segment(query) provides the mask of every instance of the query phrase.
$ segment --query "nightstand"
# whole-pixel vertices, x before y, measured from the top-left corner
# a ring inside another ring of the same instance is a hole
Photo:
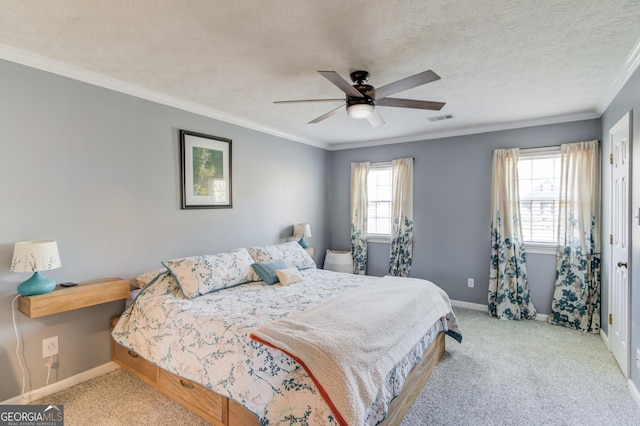
[[[115,277],[79,282],[78,285],[73,287],[65,287],[57,286],[53,291],[49,293],[31,296],[20,296],[18,300],[18,307],[21,312],[31,318],[36,318],[44,316],[123,299],[129,298],[130,290],[130,281]]]
[[[311,256],[312,258],[314,254],[314,250],[313,247],[308,247],[303,249]]]

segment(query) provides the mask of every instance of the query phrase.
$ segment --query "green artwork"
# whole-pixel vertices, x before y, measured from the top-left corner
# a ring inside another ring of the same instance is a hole
[[[193,195],[202,196],[213,196],[215,191],[214,184],[214,180],[222,180],[224,175],[223,172],[223,152],[216,150],[199,147],[193,147]]]

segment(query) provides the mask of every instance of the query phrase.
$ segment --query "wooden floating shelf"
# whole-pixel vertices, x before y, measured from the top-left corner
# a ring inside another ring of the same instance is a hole
[[[128,298],[130,293],[130,281],[115,277],[79,282],[78,285],[73,287],[65,287],[57,286],[52,292],[44,294],[31,296],[20,296],[18,306],[20,311],[31,318],[36,318],[53,314],[96,305]]]

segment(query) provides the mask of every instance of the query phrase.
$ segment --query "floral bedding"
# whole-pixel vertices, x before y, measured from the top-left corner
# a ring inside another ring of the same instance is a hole
[[[252,282],[190,299],[186,299],[170,273],[163,273],[143,289],[121,317],[111,334],[116,342],[166,370],[198,383],[219,394],[235,400],[257,415],[262,425],[288,424],[311,425],[332,425],[337,424],[326,404],[308,375],[297,363],[283,353],[250,339],[250,333],[262,325],[288,316],[291,312],[302,311],[329,300],[338,293],[359,287],[379,278],[313,269],[300,270],[303,280],[289,285],[267,285],[262,282]],[[365,424],[374,425],[384,419],[389,403],[402,387],[406,376],[440,332],[446,332],[458,340],[462,337],[455,316],[452,312],[432,326],[402,362],[389,374],[386,383],[368,412]]]

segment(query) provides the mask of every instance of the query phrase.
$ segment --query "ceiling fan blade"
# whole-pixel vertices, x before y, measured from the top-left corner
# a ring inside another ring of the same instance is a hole
[[[367,121],[371,124],[372,127],[378,127],[385,124],[385,122],[381,115],[379,113],[377,109],[374,109],[374,110],[370,115],[366,117]]]
[[[342,105],[338,107],[314,119],[308,122],[307,124],[314,124],[324,120],[329,117],[346,108],[345,105]]]
[[[389,84],[376,89],[375,93],[376,95],[376,100],[422,85],[441,79],[435,72],[428,70]]]
[[[296,103],[317,102],[345,102],[345,98],[336,99],[338,98],[334,99],[316,99],[298,100],[273,101],[274,104],[285,103]]]
[[[395,98],[383,98],[376,101],[376,105],[382,106],[397,107],[420,109],[430,110],[434,110],[439,111],[447,103],[439,102],[418,100]]]
[[[365,96],[356,89],[346,80],[335,71],[317,71],[322,75],[348,95],[355,97],[363,97]]]

